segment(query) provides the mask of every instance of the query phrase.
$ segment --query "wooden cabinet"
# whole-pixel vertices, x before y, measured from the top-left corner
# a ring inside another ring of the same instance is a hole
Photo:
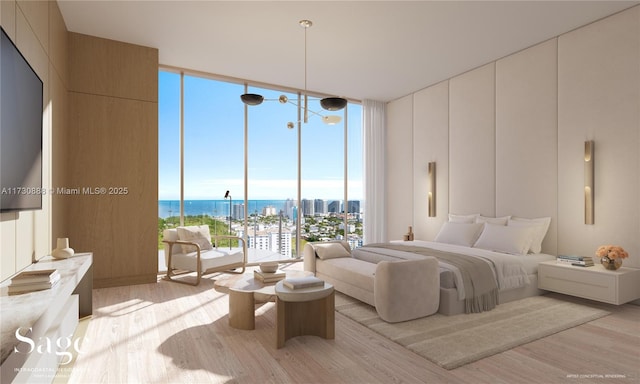
[[[540,263],[538,270],[538,288],[583,298],[619,305],[640,298],[640,269],[627,268],[623,267],[616,271],[605,270],[600,264],[590,267],[580,267],[562,264],[552,261]]]

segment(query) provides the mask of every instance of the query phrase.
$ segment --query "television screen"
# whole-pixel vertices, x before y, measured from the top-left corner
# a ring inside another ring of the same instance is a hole
[[[0,51],[0,211],[4,212],[41,209],[43,189],[42,182],[42,139],[43,83],[1,27]]]

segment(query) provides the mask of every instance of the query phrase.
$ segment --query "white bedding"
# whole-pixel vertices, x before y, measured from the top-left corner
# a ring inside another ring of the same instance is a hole
[[[412,246],[422,246],[446,252],[459,253],[472,256],[475,256],[484,260],[491,266],[497,281],[499,290],[506,290],[523,287],[530,284],[530,280],[529,275],[537,273],[537,265],[542,261],[554,260],[555,256],[544,254],[529,254],[522,256],[495,252],[482,249],[436,242],[424,241],[417,240],[408,242],[404,241],[397,242]],[[453,273],[456,287],[463,287],[462,277],[459,270],[455,267],[446,263],[440,262],[440,268],[448,270]],[[379,253],[404,259],[408,258],[411,259],[421,256],[401,251],[386,249],[379,249]],[[458,300],[465,300],[464,289],[458,289]],[[377,252],[370,248],[367,248],[369,252]]]

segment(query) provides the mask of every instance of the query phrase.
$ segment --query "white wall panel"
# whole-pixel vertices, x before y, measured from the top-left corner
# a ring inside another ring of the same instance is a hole
[[[458,213],[478,212],[487,215],[552,216],[552,223],[542,248],[549,253],[592,255],[598,246],[604,244],[619,244],[629,251],[631,257],[624,262],[625,266],[640,267],[640,5],[506,57],[488,65],[449,80],[449,137],[434,127],[441,123],[440,83],[414,94],[413,111],[408,104],[411,96],[396,102],[388,112],[395,124],[394,135],[400,133],[405,140],[411,136],[403,128],[413,126],[413,172],[408,175],[389,172],[394,178],[389,188],[397,189],[390,205],[397,239],[406,231],[404,223],[410,219],[415,223],[417,235],[431,239],[431,221],[422,221],[426,205],[425,163],[435,156],[438,163],[438,215],[435,222],[446,219],[440,206],[443,187],[449,190],[449,212]],[[585,140],[595,140],[595,225],[584,225],[584,172],[583,153]],[[406,163],[407,147],[400,146],[401,138],[394,137],[395,164]],[[443,147],[448,147],[449,165],[448,181],[442,178],[441,156]],[[412,187],[414,209],[408,208],[400,199],[409,195],[398,190]],[[412,115],[413,121],[407,120],[398,114]]]
[[[543,245],[543,252],[557,254],[557,159],[557,39],[552,39],[496,62],[496,216],[511,215],[530,218],[539,217],[551,217],[552,221]]]
[[[458,214],[479,213],[489,216],[495,216],[495,62],[450,79],[450,101],[449,172],[450,212]]]
[[[43,125],[43,187],[48,188],[53,186],[51,167],[53,158],[52,145],[54,128],[52,117],[54,113],[61,113],[65,108],[62,102],[50,103],[51,82],[50,77],[51,60],[49,43],[53,40],[50,27],[52,22],[57,22],[56,41],[65,42],[67,37],[62,17],[55,2],[37,1],[32,2],[0,1],[0,18],[1,24],[42,80],[44,88]],[[49,253],[52,248],[52,197],[46,194],[43,198],[43,206],[42,210],[13,213],[0,214],[0,280],[4,280],[33,262]],[[60,64],[66,61],[67,53],[65,48],[58,52],[60,68],[66,68]],[[66,126],[66,121],[58,119],[55,124],[59,132]],[[66,89],[62,88],[59,93],[66,99]]]
[[[402,239],[407,230],[413,223],[413,145],[413,96],[412,95],[390,102],[387,106],[387,133],[386,137],[387,143],[386,149],[387,168],[386,173],[387,177],[386,212],[388,221],[387,228],[387,239]]]
[[[414,170],[413,180],[414,190],[414,230],[416,239],[427,240],[433,240],[437,234],[442,224],[447,218],[449,201],[448,197],[449,173],[448,147],[449,123],[449,82],[445,81],[425,89],[414,94],[414,131],[413,136]],[[436,162],[436,217],[428,217],[428,162]]]
[[[559,152],[559,252],[592,255],[598,246],[604,244],[617,244],[623,246],[631,255],[624,265],[640,267],[640,172],[638,168],[640,152],[640,6],[594,23],[559,37],[558,45],[559,101],[559,134],[558,138]],[[583,149],[585,140],[595,140],[595,225],[584,225],[583,196]]]

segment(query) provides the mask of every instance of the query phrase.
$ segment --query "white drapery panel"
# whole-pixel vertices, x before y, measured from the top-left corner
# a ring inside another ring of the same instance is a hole
[[[364,175],[364,219],[363,238],[364,244],[386,241],[385,184],[386,175],[385,168],[385,139],[386,103],[372,100],[363,100],[363,139]]]

